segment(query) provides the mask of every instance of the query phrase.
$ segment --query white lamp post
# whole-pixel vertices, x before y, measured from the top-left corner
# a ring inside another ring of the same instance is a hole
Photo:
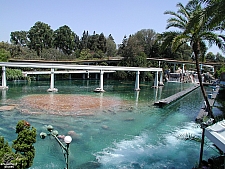
[[[71,142],[72,141],[72,137],[70,136],[66,136],[64,137],[64,141],[66,144],[66,146],[61,142],[57,136],[58,135],[58,131],[52,129],[54,128],[50,125],[49,126],[48,124],[47,129],[49,132],[48,136],[49,135],[50,135],[54,137],[57,142],[58,142],[61,147],[65,152],[64,154],[66,165],[66,169],[69,169],[69,145]],[[46,133],[42,132],[41,131],[40,136],[43,140],[47,135]],[[66,157],[65,155],[66,153]]]
[[[69,144],[71,143],[72,139],[72,137],[70,136],[65,136],[64,141],[66,144],[66,150],[64,149],[66,152],[66,166],[67,168],[65,169],[69,169],[69,161],[68,163],[69,155]]]

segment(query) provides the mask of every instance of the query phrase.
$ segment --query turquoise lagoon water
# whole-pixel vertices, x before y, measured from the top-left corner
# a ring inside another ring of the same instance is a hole
[[[32,169],[41,169],[45,168],[54,169],[60,169],[65,167],[64,157],[61,149],[57,142],[52,138],[48,137],[44,140],[39,138],[39,133],[46,130],[45,126],[51,124],[61,134],[66,135],[68,131],[74,130],[79,137],[74,138],[70,146],[69,164],[71,169],[81,168],[86,169],[154,169],[189,169],[193,167],[199,158],[200,143],[179,139],[178,136],[188,134],[200,136],[202,131],[194,121],[201,107],[203,101],[200,89],[195,90],[186,96],[170,105],[163,108],[159,108],[153,105],[155,101],[169,96],[184,89],[189,87],[194,84],[170,83],[165,83],[165,87],[155,88],[151,88],[152,82],[144,82],[140,84],[140,92],[134,91],[134,82],[120,81],[105,81],[104,84],[105,93],[94,93],[93,91],[100,83],[96,80],[72,80],[70,81],[56,81],[54,86],[60,90],[52,95],[63,94],[86,95],[98,97],[102,99],[108,97],[125,101],[127,102],[123,105],[105,109],[100,107],[96,111],[97,115],[91,116],[76,117],[51,115],[33,115],[23,114],[17,109],[0,112],[1,123],[0,124],[0,134],[11,144],[12,140],[16,139],[15,127],[19,119],[24,119],[31,123],[37,130],[37,141],[35,144],[36,153]],[[35,94],[50,94],[45,91],[49,88],[49,81],[43,81],[39,82],[31,82],[30,84],[23,82],[15,82],[8,83],[9,87],[8,91],[2,91],[1,100],[1,105],[19,104],[22,97]],[[205,146],[204,153],[204,158],[207,159],[216,153],[211,147]]]

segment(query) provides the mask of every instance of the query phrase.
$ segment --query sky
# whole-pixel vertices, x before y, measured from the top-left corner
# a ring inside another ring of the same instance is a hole
[[[188,0],[31,0],[0,0],[0,41],[10,42],[10,33],[16,31],[28,31],[38,21],[46,23],[54,30],[55,30],[62,26],[66,25],[70,27],[72,31],[76,33],[80,38],[84,31],[88,31],[91,36],[94,31],[98,34],[103,33],[106,37],[112,35],[116,44],[121,44],[124,36],[128,36],[137,32],[143,29],[153,29],[157,34],[166,31],[167,19],[171,17],[170,15],[165,15],[164,12],[168,10],[176,12],[177,10],[176,4],[179,2],[186,6]],[[218,52],[222,53],[215,46],[207,50],[215,54]]]

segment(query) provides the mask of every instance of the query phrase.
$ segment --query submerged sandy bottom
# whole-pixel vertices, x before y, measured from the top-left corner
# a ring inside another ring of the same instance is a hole
[[[98,112],[102,110],[103,111],[113,109],[111,108],[121,106],[126,102],[113,98],[114,99],[101,96],[97,97],[93,96],[81,95],[74,95],[54,94],[51,94],[47,95],[32,95],[22,98],[19,108],[22,113],[29,114],[48,114],[63,115],[84,116],[89,116],[94,115]]]

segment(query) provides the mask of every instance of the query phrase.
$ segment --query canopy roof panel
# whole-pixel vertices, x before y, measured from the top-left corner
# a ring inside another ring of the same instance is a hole
[[[211,141],[221,150],[225,153],[225,120],[218,122],[213,125],[206,128],[205,131],[205,136]]]

